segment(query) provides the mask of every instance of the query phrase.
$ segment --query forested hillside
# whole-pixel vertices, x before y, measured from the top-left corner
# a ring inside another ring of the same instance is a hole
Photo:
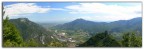
[[[14,19],[8,20],[15,25],[17,25],[15,26],[19,29],[22,36],[25,41],[29,41],[27,40],[34,38],[37,42],[38,43],[45,44],[43,43],[47,41],[48,42],[52,40],[50,37],[51,35],[52,37],[52,32],[49,31],[45,29],[41,26],[33,22],[32,22],[26,18],[17,18],[19,19]],[[48,39],[50,40],[45,40]],[[41,40],[42,40],[42,41],[41,42]]]
[[[127,33],[123,34],[122,39],[123,40],[118,40],[114,39],[113,35],[110,35],[112,34],[107,31],[106,31],[102,33],[97,33],[96,35],[92,37],[87,41],[84,43],[79,45],[78,47],[141,47],[142,45],[142,40],[141,36],[136,36],[134,31],[133,33],[131,32],[132,33]]]

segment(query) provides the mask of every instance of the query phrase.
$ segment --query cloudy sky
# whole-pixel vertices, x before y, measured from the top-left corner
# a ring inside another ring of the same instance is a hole
[[[76,19],[81,18],[92,21],[101,22],[110,22],[120,20],[127,20],[138,17],[143,17],[141,16],[142,12],[141,2],[98,2],[100,3],[96,2],[3,2],[4,8],[4,10],[6,13],[4,17],[4,19],[6,15],[7,16],[11,18],[9,19],[21,18],[25,18],[25,17],[31,20],[31,21],[38,22],[56,22],[71,21]]]

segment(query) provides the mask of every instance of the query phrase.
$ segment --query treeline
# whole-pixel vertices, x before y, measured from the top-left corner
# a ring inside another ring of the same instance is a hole
[[[78,47],[142,47],[142,36],[136,36],[136,34],[134,32],[124,33],[122,37],[122,40],[117,40],[111,35],[109,35],[111,34],[106,31],[102,33],[97,33],[95,36],[90,38],[89,40],[84,43],[77,46]]]

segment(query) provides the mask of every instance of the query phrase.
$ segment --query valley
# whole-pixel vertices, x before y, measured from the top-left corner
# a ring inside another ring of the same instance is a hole
[[[60,24],[51,24],[51,25],[48,23],[36,23],[31,21],[27,18],[10,19],[9,21],[16,26],[16,29],[17,27],[19,31],[20,29],[20,33],[24,41],[24,42],[28,43],[30,43],[26,41],[32,40],[32,42],[36,42],[38,44],[35,46],[42,47],[40,46],[45,47],[77,47],[90,46],[94,46],[96,47],[101,45],[90,44],[92,41],[92,43],[94,42],[101,44],[105,42],[101,42],[104,40],[108,41],[113,43],[115,45],[106,45],[110,47],[116,46],[120,47],[121,45],[119,41],[123,40],[123,35],[127,33],[127,32],[131,32],[135,34],[136,38],[143,36],[141,34],[142,22],[141,24],[142,20],[140,16],[139,18],[137,18],[129,20],[117,21],[108,23],[104,22],[94,22],[82,19],[77,19],[71,22]],[[109,37],[107,37],[103,36],[103,31],[105,35]],[[108,43],[104,43],[106,44],[108,44]],[[100,39],[103,38],[105,39]],[[97,39],[99,40],[94,40]],[[104,32],[105,31],[107,32]],[[99,34],[101,35],[98,35]],[[115,42],[112,42],[113,41]]]

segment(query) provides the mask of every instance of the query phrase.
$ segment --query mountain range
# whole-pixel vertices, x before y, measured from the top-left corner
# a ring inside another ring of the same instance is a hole
[[[112,43],[116,41],[114,38],[109,37],[109,35],[114,35],[114,36],[118,37],[119,40],[119,37],[117,35],[120,35],[121,33],[125,33],[125,32],[132,32],[132,31],[136,32],[138,35],[142,36],[142,17],[138,17],[138,18],[130,19],[130,20],[119,20],[119,21],[109,22],[108,24],[107,22],[93,22],[93,21],[84,20],[84,19],[76,19],[77,20],[71,21],[72,22],[64,23],[64,24],[58,24],[58,25],[55,25],[50,27],[48,27],[48,29],[46,29],[47,27],[46,26],[44,28],[43,25],[31,21],[28,18],[18,18],[18,19],[11,19],[9,21],[13,24],[18,28],[22,37],[23,37],[24,41],[27,41],[31,39],[35,39],[35,41],[37,41],[37,43],[39,43],[39,44],[45,44],[45,43],[48,43],[55,40],[54,39],[57,39],[57,40],[60,39],[59,36],[56,36],[56,35],[59,35],[59,34],[67,34],[63,36],[62,37],[65,37],[65,38],[70,38],[70,39],[73,39],[76,40],[76,43],[78,42],[80,44],[80,43],[83,43],[83,44],[79,45],[79,46],[84,46],[85,44],[89,44],[91,41],[94,41],[95,42],[95,39],[92,38],[96,38],[100,36],[98,34],[104,32],[104,31],[108,31],[110,34],[107,36],[109,38],[104,40],[114,41]],[[104,38],[105,36],[99,38]],[[83,42],[80,42],[81,39]],[[61,38],[61,39],[64,39],[64,38]],[[104,43],[104,42],[101,42],[101,43]],[[45,25],[47,25],[46,23]],[[89,38],[89,40],[87,40]],[[84,44],[83,42],[85,42]],[[113,45],[115,45],[114,43]],[[90,45],[87,45],[90,46]],[[94,46],[94,45],[91,45]],[[119,45],[116,45],[119,46]],[[89,35],[91,35],[89,36]],[[79,38],[79,37],[81,37]],[[117,43],[117,44],[119,44]],[[103,34],[102,34],[103,35]],[[55,36],[54,35],[55,35]],[[61,37],[61,36],[60,36]],[[91,38],[90,37],[91,37]],[[97,40],[96,40],[97,41]],[[65,44],[66,45],[66,44]],[[109,46],[109,45],[108,46]]]
[[[106,22],[95,22],[82,19],[77,19],[71,22],[60,25],[55,26],[55,28],[57,28],[67,30],[80,30],[80,29],[85,31],[88,32],[93,35],[93,34],[101,32],[106,31],[106,30],[110,32],[122,33],[123,32],[136,31],[141,33],[142,31],[142,17],[137,17],[139,18],[136,18],[128,20],[121,20],[108,23]]]

